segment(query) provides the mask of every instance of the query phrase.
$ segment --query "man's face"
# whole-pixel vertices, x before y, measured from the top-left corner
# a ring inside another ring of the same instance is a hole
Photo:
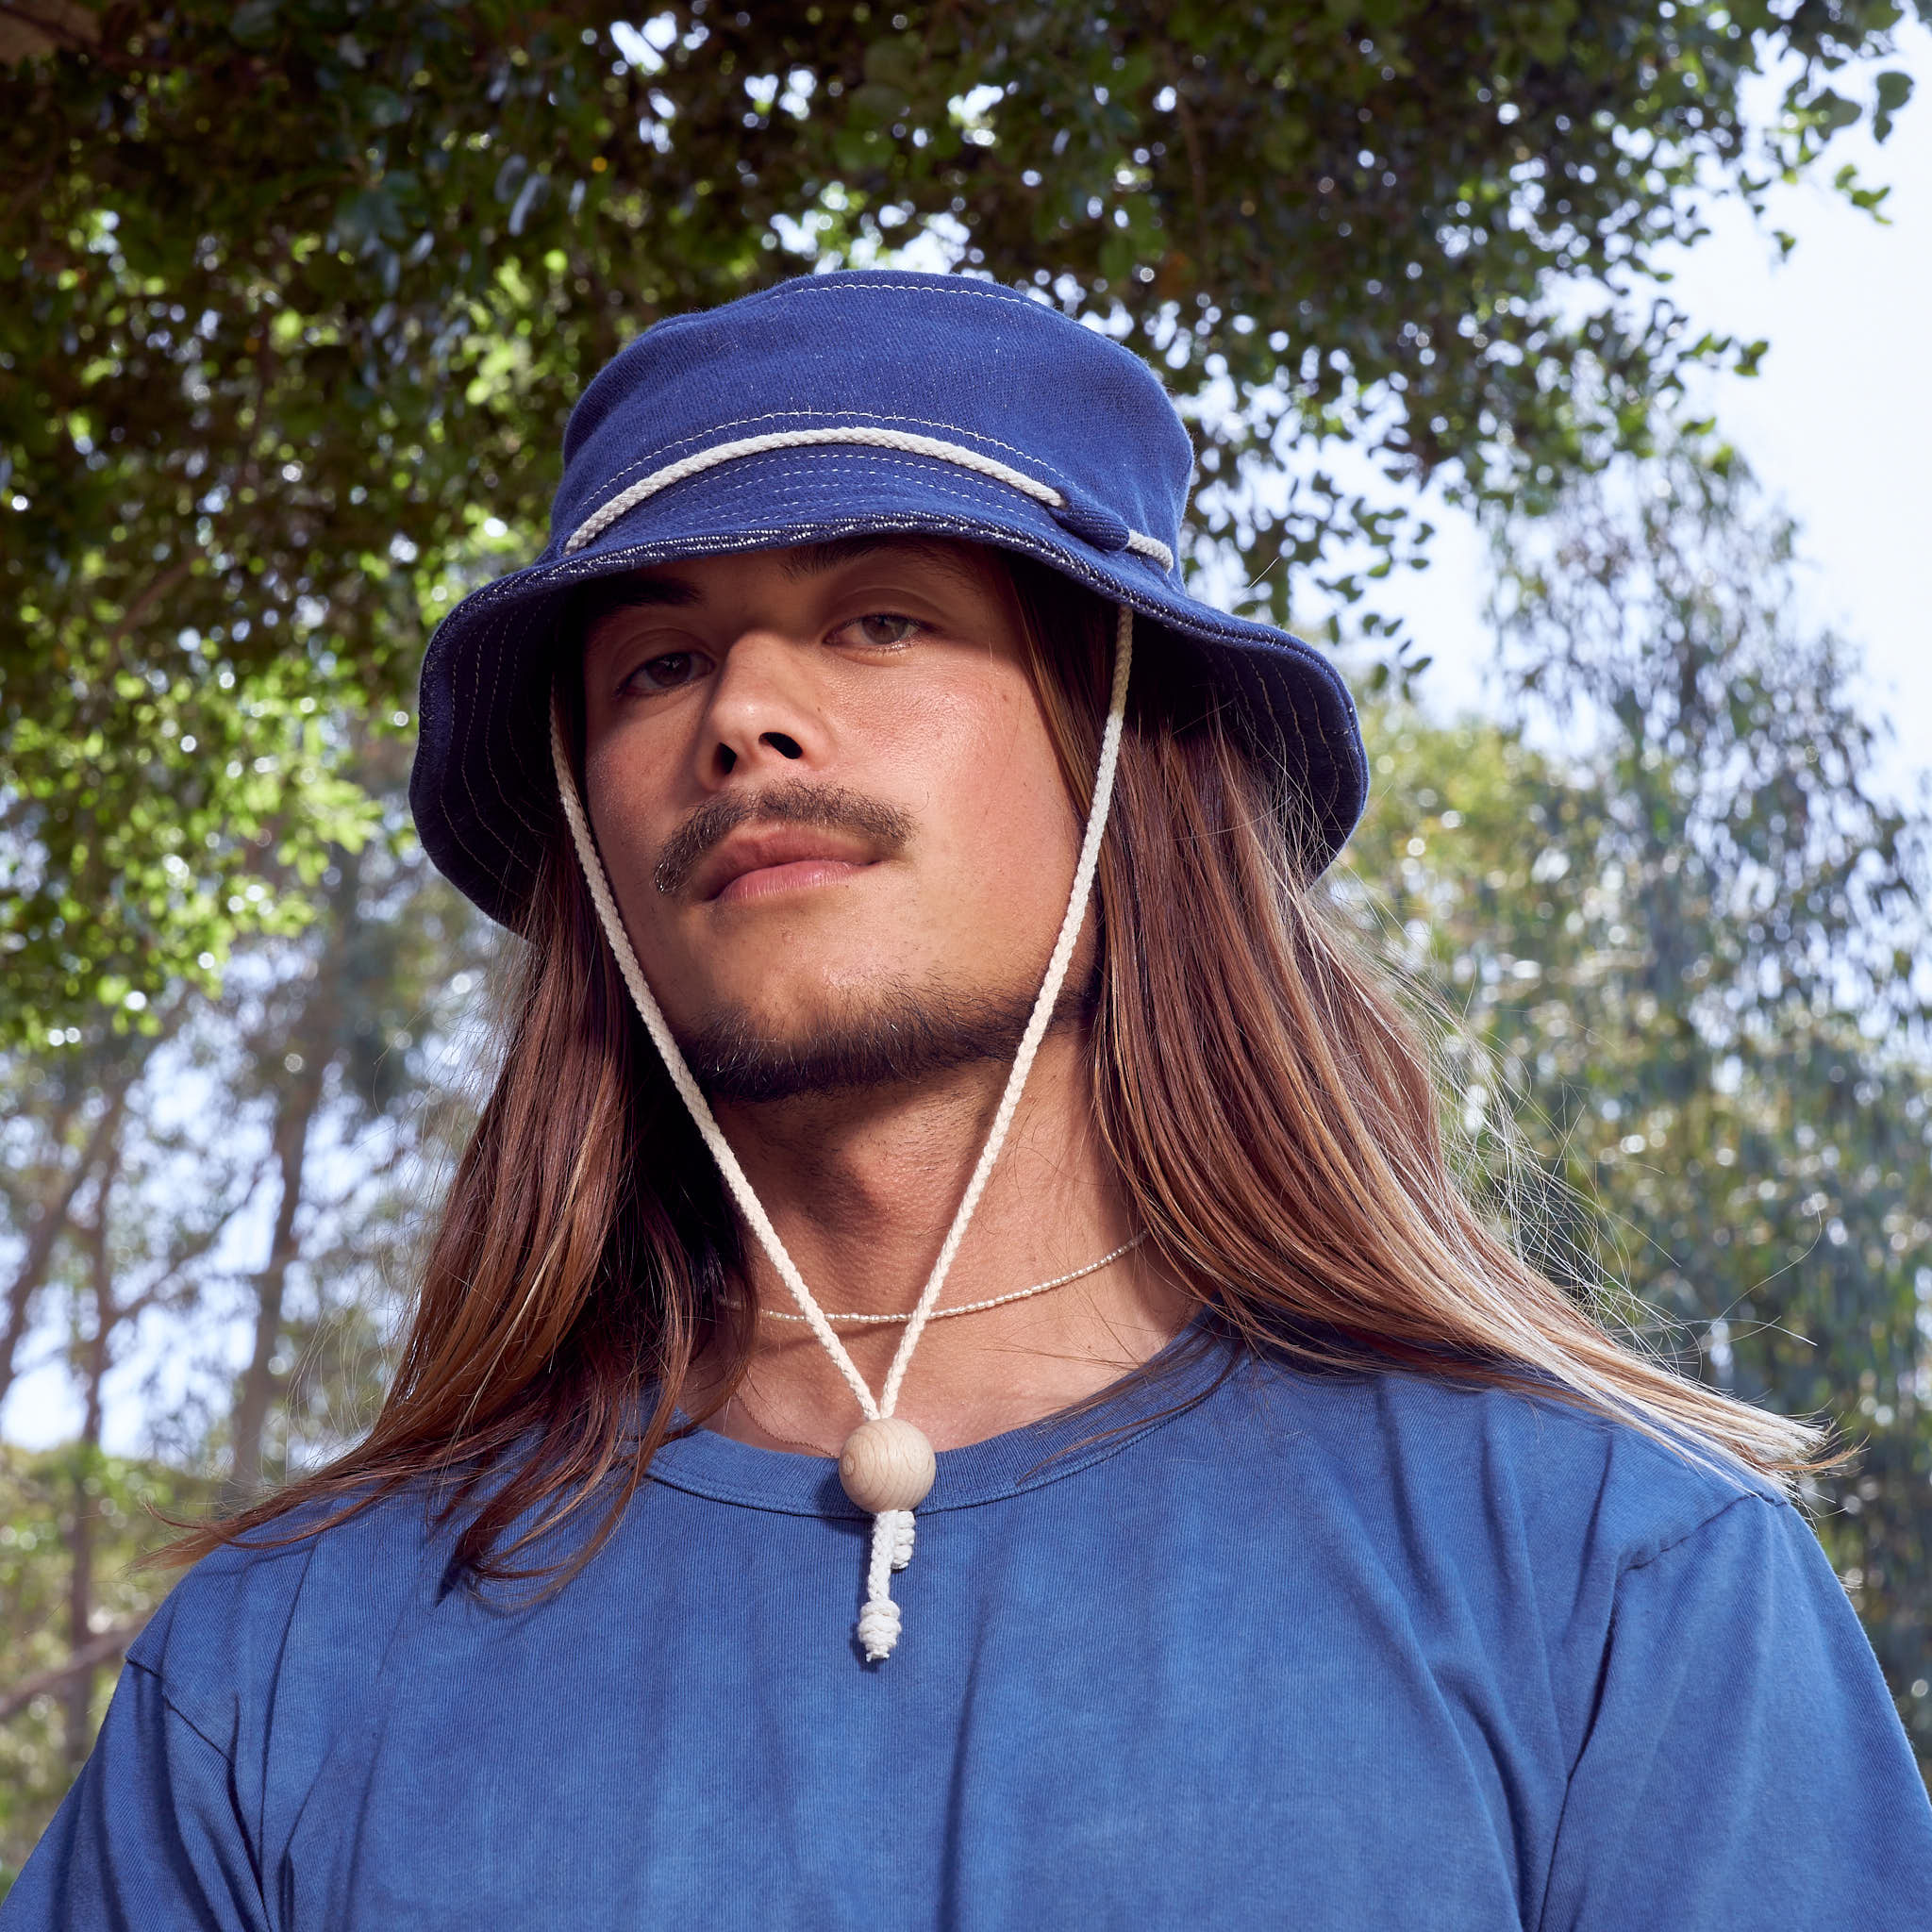
[[[1025,664],[1021,616],[1008,578],[991,555],[971,545],[893,539],[678,560],[625,579],[589,625],[584,658],[587,804],[640,965],[702,1079],[715,1091],[750,1099],[900,1076],[1011,1051],[1038,989],[1072,880],[1080,830]]]

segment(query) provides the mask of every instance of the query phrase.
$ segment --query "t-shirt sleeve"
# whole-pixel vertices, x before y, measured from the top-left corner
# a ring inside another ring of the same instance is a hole
[[[1861,1932],[1922,1932],[1932,1924],[1932,1807],[1868,1641],[1813,1533],[1793,1507],[1752,1494],[1741,1496],[1694,1531],[1627,1567],[1620,1580],[1594,1713],[1568,1788],[1540,1932],[1749,1932],[1858,1925]]]
[[[96,1744],[79,1777],[0,1907],[0,1932],[265,1932],[268,1924],[256,1861],[236,1801],[232,1768],[224,1748],[189,1724],[168,1702],[159,1677],[132,1661],[125,1669]]]

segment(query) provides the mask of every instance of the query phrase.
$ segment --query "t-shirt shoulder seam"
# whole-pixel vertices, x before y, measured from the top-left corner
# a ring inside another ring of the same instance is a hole
[[[1631,1559],[1624,1567],[1625,1574],[1651,1565],[1669,1553],[1703,1533],[1740,1506],[1754,1503],[1776,1510],[1791,1509],[1792,1506],[1787,1498],[1766,1494],[1755,1489],[1743,1489],[1705,1517],[1661,1541],[1657,1546]]]
[[[131,1657],[125,1659],[127,1669],[139,1671],[153,1680],[158,1695],[168,1710],[186,1729],[221,1757],[225,1763],[233,1764],[228,1749],[214,1739],[177,1702],[163,1674],[147,1663]]]

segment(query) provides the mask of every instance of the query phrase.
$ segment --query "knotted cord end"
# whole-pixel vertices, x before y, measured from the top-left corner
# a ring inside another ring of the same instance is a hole
[[[891,1596],[891,1574],[908,1566],[915,1543],[915,1518],[910,1510],[884,1510],[874,1517],[871,1560],[868,1571],[868,1597],[858,1622],[857,1634],[868,1662],[879,1662],[891,1655],[901,1630],[901,1611]]]

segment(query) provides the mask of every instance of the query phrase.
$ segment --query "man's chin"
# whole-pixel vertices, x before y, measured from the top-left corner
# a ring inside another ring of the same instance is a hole
[[[1033,1005],[1034,994],[902,988],[873,995],[863,1008],[825,1014],[814,1023],[779,1028],[742,1009],[724,1009],[679,1041],[699,1086],[714,1100],[754,1103],[912,1083],[975,1062],[1010,1060],[1016,1053]],[[1084,1018],[1091,999],[1062,995],[1055,1025]]]

